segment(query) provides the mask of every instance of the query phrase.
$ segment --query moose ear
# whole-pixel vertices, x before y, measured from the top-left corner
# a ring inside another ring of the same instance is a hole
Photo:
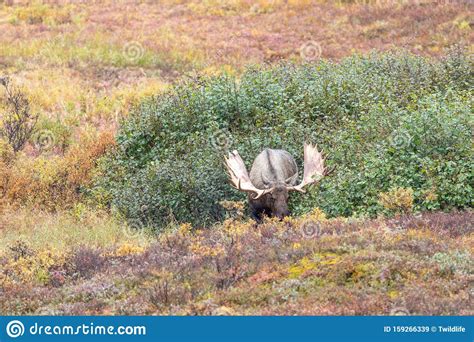
[[[298,173],[295,173],[294,175],[290,177],[285,180],[286,185],[292,185],[296,184],[298,177]]]

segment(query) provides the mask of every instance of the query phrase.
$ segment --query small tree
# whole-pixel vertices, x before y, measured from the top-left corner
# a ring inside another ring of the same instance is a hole
[[[5,95],[4,102],[5,112],[0,114],[0,136],[5,136],[15,152],[20,151],[31,136],[37,122],[38,116],[31,113],[29,101],[24,93],[19,89],[11,86],[9,77],[0,77],[0,83],[5,89]]]

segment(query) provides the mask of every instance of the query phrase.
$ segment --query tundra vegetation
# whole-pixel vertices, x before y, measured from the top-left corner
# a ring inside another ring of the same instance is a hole
[[[471,6],[468,2],[378,1],[165,1],[131,6],[125,2],[57,5],[36,3],[27,5],[0,0],[0,307],[0,314],[349,314],[449,314],[472,315],[473,229],[473,88]],[[302,195],[291,193],[288,201],[292,216],[279,220],[264,217],[258,226],[250,218],[245,194],[230,187],[223,162],[228,152],[237,149],[248,169],[263,148],[286,149],[294,158],[303,178],[303,142],[313,142],[326,152],[325,166],[334,171]]]

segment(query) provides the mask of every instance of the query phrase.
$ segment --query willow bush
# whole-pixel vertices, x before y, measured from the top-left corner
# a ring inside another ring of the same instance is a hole
[[[163,227],[172,218],[180,222],[190,222],[197,226],[206,226],[222,219],[225,214],[219,202],[223,200],[243,200],[245,195],[229,187],[222,163],[223,156],[229,149],[238,149],[249,168],[256,154],[266,147],[286,149],[296,158],[302,172],[303,142],[307,140],[317,143],[328,154],[327,165],[337,167],[332,175],[324,179],[306,195],[291,194],[291,207],[296,215],[318,206],[330,216],[377,215],[384,212],[379,200],[379,194],[395,188],[407,188],[413,191],[413,207],[415,211],[472,207],[473,192],[472,97],[472,61],[464,51],[453,50],[440,60],[429,59],[401,52],[353,56],[336,63],[323,60],[315,64],[302,65],[284,64],[268,67],[252,67],[238,77],[228,75],[190,80],[178,84],[169,92],[146,100],[134,110],[122,125],[117,138],[117,148],[101,161],[93,193],[131,219],[139,223]]]

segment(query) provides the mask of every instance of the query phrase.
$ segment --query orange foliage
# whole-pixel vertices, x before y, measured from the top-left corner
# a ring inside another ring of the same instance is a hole
[[[97,140],[87,142],[84,147],[82,144],[74,145],[65,155],[65,164],[67,172],[66,177],[69,184],[76,187],[85,186],[89,185],[91,181],[91,172],[95,166],[98,159],[106,153],[110,147],[115,145],[114,133],[105,131],[99,134]]]
[[[69,149],[64,156],[42,156],[35,158],[20,155],[9,164],[0,157],[0,199],[14,205],[22,205],[26,204],[52,210],[60,208],[69,207],[82,198],[81,190],[91,184],[92,172],[98,159],[110,148],[115,144],[113,133],[105,131],[99,134],[95,140],[84,139]]]

